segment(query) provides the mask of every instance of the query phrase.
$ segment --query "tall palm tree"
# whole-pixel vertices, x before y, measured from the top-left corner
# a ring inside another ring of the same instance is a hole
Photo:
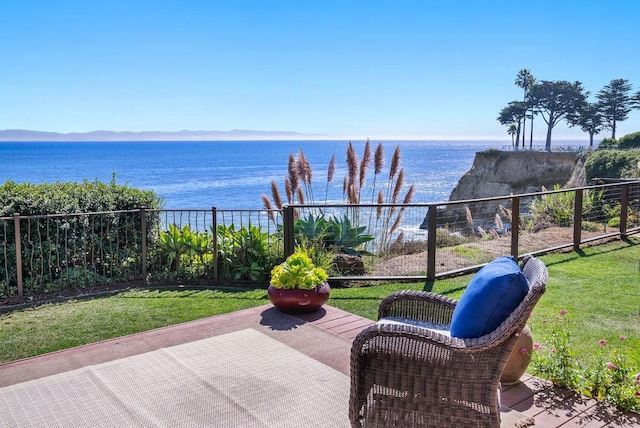
[[[531,88],[535,84],[535,79],[532,74],[530,70],[526,69],[521,69],[518,73],[515,80],[515,85],[523,89],[523,100],[526,105],[528,94]],[[522,146],[524,147],[525,143],[526,115],[523,121],[522,138]],[[534,114],[532,109],[531,116],[531,128],[530,147],[532,144],[533,118]]]

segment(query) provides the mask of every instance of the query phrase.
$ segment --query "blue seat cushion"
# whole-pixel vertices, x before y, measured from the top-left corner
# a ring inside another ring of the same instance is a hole
[[[529,291],[529,283],[512,257],[504,256],[497,258],[480,269],[472,279],[461,297],[453,313],[451,324],[451,336],[459,338],[477,338],[489,333],[496,329],[515,309],[523,300]]]

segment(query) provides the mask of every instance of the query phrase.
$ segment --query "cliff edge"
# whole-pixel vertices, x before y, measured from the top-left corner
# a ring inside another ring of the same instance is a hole
[[[482,198],[486,197],[505,196],[511,194],[528,193],[540,191],[542,186],[551,190],[556,184],[565,187],[576,187],[585,185],[584,161],[583,156],[576,153],[566,152],[535,152],[531,151],[513,152],[505,152],[497,150],[488,150],[477,153],[471,169],[463,175],[449,197],[450,201]]]
[[[467,200],[537,192],[541,191],[543,186],[548,189],[552,189],[556,185],[563,187],[579,187],[586,184],[586,178],[584,166],[586,156],[573,152],[536,152],[532,151],[506,152],[492,149],[476,153],[472,168],[462,176],[450,195],[449,201]],[[498,209],[498,202],[489,201],[481,203],[475,203],[469,207],[474,217],[492,219]],[[464,208],[460,205],[451,205],[443,212],[439,213],[439,224],[450,223],[456,219],[465,218]]]

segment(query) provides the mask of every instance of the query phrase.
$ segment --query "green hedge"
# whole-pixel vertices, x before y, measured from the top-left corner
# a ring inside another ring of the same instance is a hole
[[[7,180],[0,188],[0,217],[10,216],[17,212],[23,216],[66,213],[81,213],[137,209],[141,207],[160,208],[162,199],[153,192],[115,184],[114,180],[109,184],[97,181],[79,183],[73,182],[60,182],[36,184],[28,183],[17,183]]]
[[[606,138],[601,141],[598,146],[599,149],[629,149],[640,148],[640,132],[635,132],[637,133],[628,134],[616,140],[610,138]]]
[[[20,214],[20,241],[22,261],[23,292],[28,296],[72,287],[81,288],[108,283],[140,279],[141,265],[142,216],[137,209],[144,207],[151,209],[160,208],[161,200],[154,192],[117,185],[113,181],[109,184],[96,181],[32,184],[7,181],[0,188],[0,216],[5,218],[0,224],[0,242],[4,243],[0,248],[0,298],[16,296],[17,289],[15,224],[11,216]],[[150,211],[145,217],[147,241],[152,243],[158,220],[158,211]],[[104,213],[67,216],[44,216],[50,214],[71,214],[75,213]]]
[[[640,160],[640,149],[628,150],[618,150],[611,149],[607,150],[597,150],[588,158],[585,164],[586,179],[589,180],[596,178],[634,178],[639,176],[638,163]]]

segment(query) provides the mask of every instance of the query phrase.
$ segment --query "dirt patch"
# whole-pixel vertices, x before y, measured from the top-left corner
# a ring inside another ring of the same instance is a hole
[[[447,272],[487,262],[499,256],[511,254],[511,238],[507,236],[497,239],[489,239],[461,245],[454,248],[439,248],[436,252],[436,272]],[[520,253],[526,253],[547,248],[567,247],[555,251],[572,251],[573,228],[551,227],[534,233],[520,234],[519,239],[519,245]],[[392,258],[376,265],[371,275],[380,276],[425,275],[427,263],[427,251],[414,254],[404,255]],[[620,238],[614,237],[596,240],[580,246],[582,247],[601,244]],[[582,240],[600,236],[603,232],[594,232],[582,231]]]

